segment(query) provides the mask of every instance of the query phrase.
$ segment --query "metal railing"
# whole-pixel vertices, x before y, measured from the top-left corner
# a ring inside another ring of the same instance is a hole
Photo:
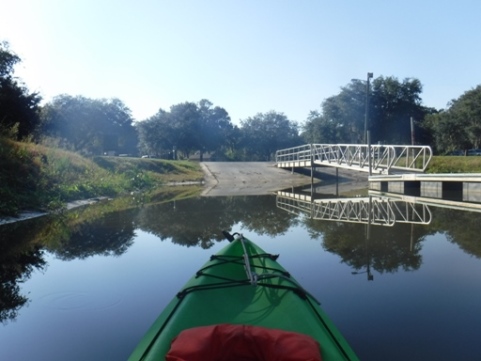
[[[310,161],[312,153],[312,144],[306,144],[304,145],[298,146],[284,149],[276,151],[276,163],[282,162],[299,161]]]
[[[303,213],[313,219],[345,222],[377,225],[382,226],[392,226],[396,223],[422,224],[426,225],[431,223],[432,217],[431,211],[427,205],[395,199],[370,197],[356,198],[348,198],[313,200],[291,193],[285,192],[278,192],[276,199],[276,203],[277,207],[286,211],[297,214]]]
[[[380,174],[389,174],[392,170],[424,172],[426,169],[432,157],[432,149],[428,146],[394,145],[378,145],[352,144],[306,144],[301,146],[278,150],[276,153],[276,162],[279,167],[297,167],[309,165],[323,165],[350,169]]]

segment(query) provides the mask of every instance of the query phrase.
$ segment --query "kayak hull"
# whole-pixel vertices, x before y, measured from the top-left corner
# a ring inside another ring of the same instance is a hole
[[[206,263],[196,275],[191,278],[175,298],[171,301],[151,327],[132,354],[128,361],[143,360],[163,360],[170,347],[171,342],[180,332],[189,328],[227,323],[232,324],[259,326],[304,334],[312,337],[320,344],[323,360],[359,360],[344,338],[319,306],[318,302],[276,261],[276,256],[268,254],[245,237],[234,241],[222,249]]]

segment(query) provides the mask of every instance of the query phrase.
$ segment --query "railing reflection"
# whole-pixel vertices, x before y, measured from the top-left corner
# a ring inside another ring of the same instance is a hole
[[[371,196],[365,197],[324,199],[314,199],[312,196],[282,191],[277,192],[276,203],[277,207],[291,213],[303,213],[313,219],[332,221],[337,221],[385,226],[392,226],[396,223],[423,224],[426,225],[431,223],[432,217],[431,211],[427,205],[398,199],[394,199],[383,197],[375,197]]]

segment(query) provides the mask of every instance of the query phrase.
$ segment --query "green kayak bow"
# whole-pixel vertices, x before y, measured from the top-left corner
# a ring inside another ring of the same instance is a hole
[[[318,301],[297,282],[277,261],[278,256],[266,253],[251,241],[239,234],[232,235],[224,232],[230,243],[211,258],[185,285],[163,311],[142,339],[130,357],[128,361],[149,360],[164,360],[175,339],[177,349],[186,349],[194,346],[178,344],[194,336],[182,336],[182,332],[199,333],[202,340],[197,343],[204,345],[209,344],[209,349],[234,350],[228,347],[219,347],[216,343],[222,343],[231,338],[232,333],[226,336],[223,332],[239,333],[242,326],[243,341],[249,332],[250,341],[244,345],[255,345],[251,335],[261,333],[266,341],[280,333],[289,337],[297,334],[300,338],[291,342],[302,342],[301,338],[305,336],[317,341],[323,361],[340,360],[359,360],[354,352],[341,334],[320,307]],[[214,330],[206,326],[225,325],[215,328],[216,336],[210,341],[207,335]],[[257,355],[258,359],[269,360],[268,356]],[[213,360],[218,359],[215,355],[210,354],[209,358]],[[168,360],[185,360],[179,357]],[[269,346],[265,340],[266,350]]]

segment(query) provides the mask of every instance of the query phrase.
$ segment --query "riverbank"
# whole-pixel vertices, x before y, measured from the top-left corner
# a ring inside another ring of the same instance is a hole
[[[272,194],[276,191],[294,187],[309,186],[311,182],[311,177],[277,168],[273,162],[204,162],[202,163],[193,163],[193,167],[197,166],[203,171],[203,180],[168,182],[161,185],[164,190],[165,186],[194,185],[203,186],[201,196],[211,197],[220,196],[250,196]],[[345,191],[361,189],[367,189],[367,177],[364,173],[340,170],[337,178],[335,174],[335,169],[324,167],[321,172],[316,173],[316,192],[328,194],[334,194],[339,186]],[[0,219],[0,225],[26,220],[47,215],[49,211],[28,210],[19,212],[14,216],[5,216]],[[64,209],[68,210],[91,205],[108,199],[105,195],[65,203]],[[114,162],[127,162],[119,158]]]
[[[64,208],[65,204],[79,200],[105,196],[114,198],[136,192],[145,192],[159,188],[166,184],[174,182],[202,182],[203,174],[197,163],[188,161],[173,161],[157,159],[146,159],[131,157],[84,157],[77,153],[32,143],[16,142],[11,140],[0,138],[0,217],[6,217],[15,216],[25,210],[32,209],[47,212]]]
[[[134,193],[153,193],[169,184],[197,184],[206,183],[202,195],[207,196],[260,195],[266,194],[289,187],[295,187],[310,184],[310,176],[302,175],[277,168],[273,162],[208,162],[178,161],[121,157],[84,157],[77,153],[30,143],[17,142],[0,138],[0,217],[15,217],[20,215],[27,218],[39,213],[46,213],[62,209],[70,202],[106,197],[116,198]],[[340,169],[337,181],[335,175],[335,169],[321,168],[316,178],[321,180],[321,184],[316,184],[316,191],[331,194],[337,189],[336,182],[346,189],[358,189],[367,188],[367,174]],[[439,157],[433,157],[427,173],[470,173],[481,172],[481,157]],[[25,212],[25,210],[39,210],[39,212]]]
[[[49,212],[39,211],[22,211],[16,217],[10,216],[0,218],[0,226],[3,225],[40,217],[44,216],[49,214]],[[108,200],[108,197],[97,197],[83,200],[79,200],[67,203],[65,209],[70,210],[98,203],[99,202]]]

